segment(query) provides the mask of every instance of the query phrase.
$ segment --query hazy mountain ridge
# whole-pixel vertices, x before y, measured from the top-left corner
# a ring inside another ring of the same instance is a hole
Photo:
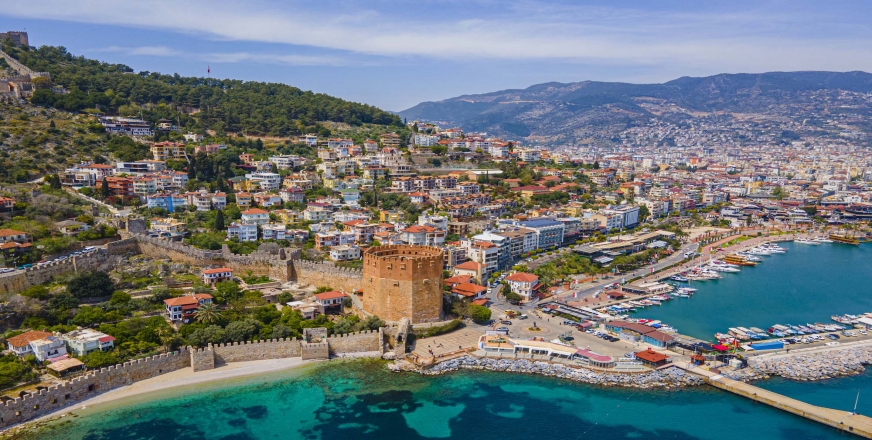
[[[529,138],[548,143],[571,142],[594,132],[602,135],[650,118],[653,114],[646,100],[662,106],[676,105],[675,113],[698,112],[717,112],[754,113],[789,115],[820,107],[821,97],[811,97],[821,91],[864,93],[872,93],[872,74],[863,72],[771,72],[759,74],[723,74],[706,77],[683,77],[661,84],[640,84],[588,81],[569,83],[548,82],[523,89],[512,89],[473,95],[465,95],[436,102],[424,102],[399,113],[403,118],[436,121],[474,131],[486,131],[494,135]]]

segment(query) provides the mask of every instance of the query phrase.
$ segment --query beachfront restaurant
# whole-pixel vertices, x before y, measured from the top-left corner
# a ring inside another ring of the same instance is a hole
[[[611,368],[615,367],[615,361],[612,357],[595,353],[587,349],[579,349],[575,347],[537,339],[510,339],[506,335],[494,334],[494,332],[489,332],[479,338],[478,348],[488,353],[503,354],[515,356],[534,355],[541,355],[577,361],[582,364],[600,368]]]
[[[605,324],[607,331],[615,333],[620,338],[632,342],[640,342],[664,349],[674,342],[674,338],[649,326],[642,324],[623,321],[613,321]]]

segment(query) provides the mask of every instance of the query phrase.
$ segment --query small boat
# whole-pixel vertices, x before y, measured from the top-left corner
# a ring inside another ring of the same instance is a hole
[[[749,329],[753,332],[757,334],[764,334],[767,333],[763,330],[759,328],[755,327],[750,327]]]
[[[737,328],[730,328],[728,332],[731,335],[736,338],[740,340],[750,340],[750,336],[748,334]]]

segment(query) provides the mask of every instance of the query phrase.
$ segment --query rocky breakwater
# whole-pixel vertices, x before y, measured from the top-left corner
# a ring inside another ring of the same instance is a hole
[[[808,353],[801,353],[770,356],[760,356],[749,360],[750,369],[755,371],[748,373],[748,380],[759,377],[751,377],[756,371],[756,376],[777,375],[790,379],[812,381],[859,374],[865,370],[864,365],[872,364],[872,345],[859,346]]]
[[[523,359],[504,359],[482,358],[471,356],[465,356],[445,361],[425,370],[419,372],[426,375],[438,375],[462,369],[481,370],[529,374],[535,374],[554,377],[591,384],[607,386],[619,386],[637,388],[667,388],[697,385],[701,385],[705,382],[698,376],[677,368],[669,368],[642,373],[620,373],[599,371],[542,361],[535,361]]]

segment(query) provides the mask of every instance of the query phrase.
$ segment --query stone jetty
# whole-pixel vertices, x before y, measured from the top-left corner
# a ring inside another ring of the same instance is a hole
[[[762,379],[772,375],[778,375],[788,379],[808,381],[821,380],[844,376],[860,374],[865,370],[864,365],[872,364],[872,345],[865,344],[846,347],[837,347],[790,353],[771,354],[752,357],[748,360],[748,368],[737,370],[720,372],[725,376],[743,381]]]
[[[532,374],[554,377],[585,383],[607,386],[619,386],[637,388],[669,388],[704,384],[704,379],[694,374],[688,373],[678,368],[666,368],[643,373],[623,373],[599,371],[585,368],[577,368],[561,364],[523,359],[507,359],[483,358],[472,356],[465,356],[442,362],[429,369],[418,370],[421,374],[430,375],[443,374],[461,369],[480,370]]]

